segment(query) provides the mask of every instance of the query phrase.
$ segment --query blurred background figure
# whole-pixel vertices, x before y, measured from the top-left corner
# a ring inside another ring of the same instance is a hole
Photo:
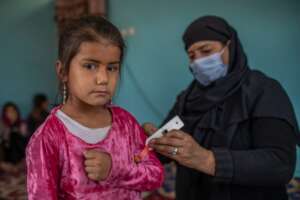
[[[27,121],[29,137],[33,134],[36,129],[42,124],[47,117],[49,113],[48,109],[49,103],[47,96],[44,94],[36,94],[33,99],[33,106],[32,110],[29,115]]]
[[[26,125],[21,119],[20,113],[17,105],[12,102],[8,102],[3,106],[2,113],[2,117],[0,123],[0,147],[1,149],[0,171],[9,172],[17,172],[24,165],[22,165],[25,154],[27,131]]]

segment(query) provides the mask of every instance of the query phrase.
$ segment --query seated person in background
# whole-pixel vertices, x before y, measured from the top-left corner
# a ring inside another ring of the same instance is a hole
[[[27,120],[28,130],[29,136],[31,136],[34,132],[44,121],[48,115],[49,114],[48,107],[49,104],[47,96],[43,94],[36,94],[33,99],[33,107],[31,112]]]
[[[8,102],[3,106],[2,113],[2,117],[0,121],[0,144],[2,155],[0,158],[0,170],[13,172],[16,171],[19,166],[24,166],[21,164],[24,158],[25,154],[26,141],[27,131],[26,124],[21,121],[20,113],[18,108],[13,102]]]

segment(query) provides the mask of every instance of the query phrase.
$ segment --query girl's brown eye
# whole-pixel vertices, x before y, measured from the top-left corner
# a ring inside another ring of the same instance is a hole
[[[96,69],[97,65],[93,63],[86,63],[82,66],[85,68],[89,70],[93,70]]]
[[[108,71],[115,72],[115,71],[119,71],[119,64],[109,64],[107,67]]]

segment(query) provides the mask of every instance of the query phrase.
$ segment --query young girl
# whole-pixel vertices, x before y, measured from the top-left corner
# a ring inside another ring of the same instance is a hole
[[[161,186],[163,178],[163,168],[153,153],[149,153],[144,159],[137,163],[134,160],[134,156],[144,149],[145,137],[144,132],[133,116],[123,109],[110,104],[119,79],[122,60],[124,53],[124,44],[121,34],[115,26],[103,18],[90,16],[79,19],[68,25],[60,37],[59,46],[59,59],[56,66],[58,76],[61,82],[63,93],[63,100],[64,104],[53,109],[47,119],[33,135],[27,148],[27,166],[28,170],[27,179],[29,200],[66,199],[87,199],[91,200],[102,199],[114,200],[131,199],[141,199],[141,191],[154,189]]]

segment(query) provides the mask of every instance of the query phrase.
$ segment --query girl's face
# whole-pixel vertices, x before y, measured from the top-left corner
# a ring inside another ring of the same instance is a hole
[[[68,93],[68,101],[78,102],[83,103],[90,106],[103,106],[109,102],[112,98],[115,92],[118,83],[120,72],[120,59],[121,53],[120,48],[104,40],[105,41],[99,42],[85,42],[81,44],[78,52],[71,61],[68,74],[64,76],[63,81],[67,83]]]
[[[5,114],[7,118],[10,122],[12,124],[13,124],[17,121],[18,117],[18,114],[14,107],[10,106],[6,108],[6,110]]]

